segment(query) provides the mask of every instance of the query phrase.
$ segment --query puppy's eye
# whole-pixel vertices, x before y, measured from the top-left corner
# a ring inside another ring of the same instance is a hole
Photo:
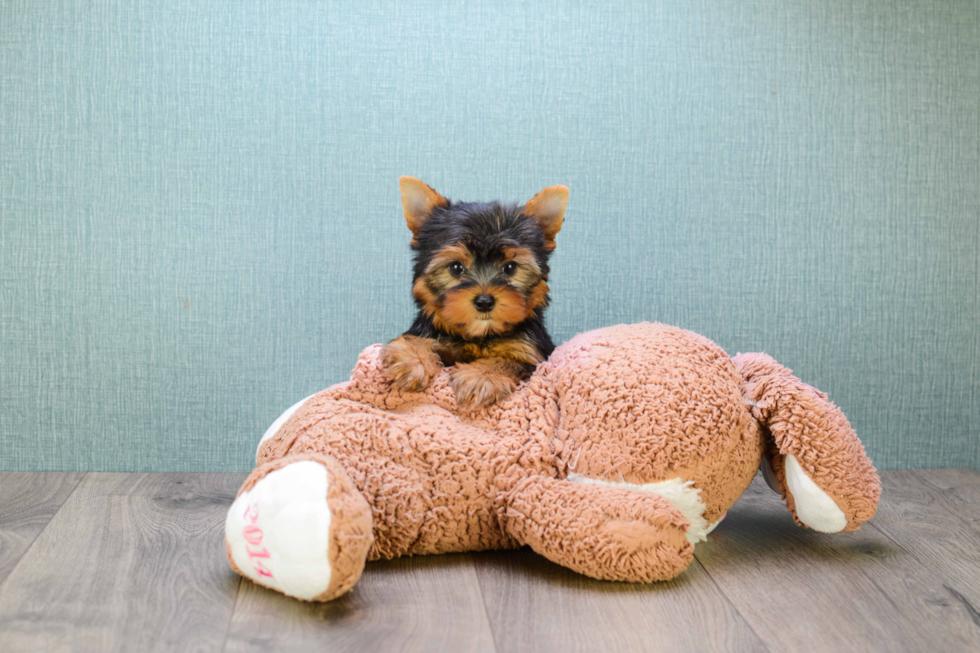
[[[465,267],[459,262],[453,261],[449,266],[449,273],[455,277],[459,277],[465,272]]]
[[[503,267],[503,271],[505,275],[510,276],[514,275],[518,268],[518,264],[512,261],[507,263]]]

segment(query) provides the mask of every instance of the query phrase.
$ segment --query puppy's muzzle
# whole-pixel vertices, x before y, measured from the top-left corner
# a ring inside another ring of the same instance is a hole
[[[473,303],[477,310],[484,313],[492,310],[495,304],[495,299],[492,295],[484,293],[477,296],[473,299]]]

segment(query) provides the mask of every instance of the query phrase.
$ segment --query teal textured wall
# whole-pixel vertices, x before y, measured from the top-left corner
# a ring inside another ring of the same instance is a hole
[[[417,175],[451,198],[525,200],[546,185],[566,183],[572,196],[553,266],[551,329],[559,342],[582,330],[620,322],[658,320],[702,332],[733,353],[764,350],[831,395],[849,416],[879,467],[980,465],[980,265],[980,2],[951,0],[858,1],[702,0],[698,2],[360,3],[273,2],[37,2],[0,1],[0,470],[247,470],[260,432],[291,402],[346,377],[360,348],[398,335],[411,322],[408,237],[400,212],[396,177]]]

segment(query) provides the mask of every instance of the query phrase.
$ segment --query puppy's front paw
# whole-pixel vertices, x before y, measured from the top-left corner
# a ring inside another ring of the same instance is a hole
[[[392,378],[394,386],[399,390],[415,392],[423,390],[442,367],[441,359],[433,352],[433,340],[413,336],[402,336],[390,342],[381,349],[380,360],[388,375]]]
[[[518,379],[499,368],[501,367],[490,360],[478,360],[471,363],[458,363],[450,373],[450,381],[456,395],[457,403],[463,408],[476,408],[489,406],[505,398],[515,391]]]

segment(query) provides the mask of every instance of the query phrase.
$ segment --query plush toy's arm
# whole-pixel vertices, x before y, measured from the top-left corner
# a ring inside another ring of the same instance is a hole
[[[671,579],[683,571],[693,559],[693,545],[685,538],[690,523],[675,506],[661,496],[642,491],[535,476],[522,480],[508,495],[504,525],[509,535],[556,563],[588,576],[605,580],[648,582]]]
[[[733,360],[743,379],[743,395],[751,407],[751,413],[771,435],[764,464],[769,464],[777,486],[797,522],[823,532],[854,531],[874,515],[880,494],[880,481],[864,449],[843,413],[822,393],[799,380],[787,369],[765,354],[738,354]]]

